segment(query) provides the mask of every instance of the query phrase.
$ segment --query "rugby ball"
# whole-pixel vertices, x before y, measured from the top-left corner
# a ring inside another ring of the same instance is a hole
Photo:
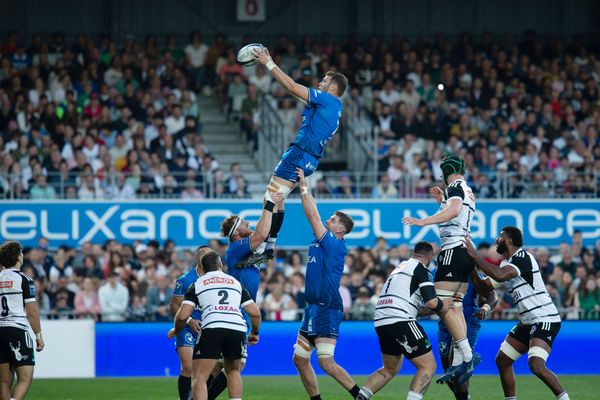
[[[253,54],[254,50],[261,50],[263,47],[263,45],[259,43],[252,43],[245,46],[238,51],[237,58],[237,62],[245,66],[250,66],[258,63]]]

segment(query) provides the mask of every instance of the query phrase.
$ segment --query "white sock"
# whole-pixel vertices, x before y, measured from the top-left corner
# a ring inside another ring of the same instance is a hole
[[[274,249],[276,242],[277,238],[268,237],[266,241],[266,250],[270,250]]]
[[[570,400],[570,398],[567,392],[566,391],[557,396],[557,399],[560,400]]]
[[[373,392],[371,391],[367,388],[363,386],[360,390],[359,393],[360,394],[367,399],[371,399],[372,395],[373,397]]]
[[[457,366],[462,364],[463,362],[463,358],[462,354],[457,345],[455,342],[452,342],[453,351],[452,366]]]
[[[242,398],[229,398],[229,400],[242,400]]]
[[[423,399],[423,395],[419,393],[413,391],[409,391],[407,396],[407,400],[421,400]]]
[[[456,342],[457,346],[458,347],[460,352],[462,353],[463,361],[467,362],[471,361],[472,357],[473,357],[472,350],[469,343],[467,338],[466,337],[462,339],[461,339]]]
[[[517,397],[515,396],[511,396],[509,397],[505,397],[505,400],[517,400]]]

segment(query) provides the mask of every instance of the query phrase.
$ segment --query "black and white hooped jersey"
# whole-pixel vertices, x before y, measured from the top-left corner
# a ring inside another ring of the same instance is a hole
[[[464,237],[470,235],[470,230],[473,217],[475,210],[475,199],[472,190],[464,180],[455,180],[445,190],[445,197],[440,206],[441,210],[447,207],[447,203],[450,199],[457,198],[462,201],[462,207],[457,217],[447,222],[439,225],[439,229],[441,244],[443,249],[451,248],[461,243]]]
[[[543,322],[560,322],[561,318],[547,291],[540,272],[538,264],[534,257],[528,252],[520,248],[509,260],[505,260],[500,264],[500,268],[505,268],[510,266],[516,269],[519,275],[516,277],[504,283],[506,288],[513,299],[519,313],[519,317],[522,323],[528,325]]]
[[[30,277],[19,271],[14,269],[4,269],[0,271],[0,327],[12,327],[27,330],[29,326],[27,316],[25,309],[25,303],[36,301],[35,294],[35,283]]]
[[[428,271],[424,265],[414,258],[410,259],[401,263],[390,275],[382,288],[382,292],[376,306],[374,316],[374,323],[376,327],[393,324],[402,321],[412,321],[416,320],[419,308],[423,303],[436,297],[434,286],[429,277]]]
[[[241,285],[236,279],[221,271],[212,271],[198,278],[194,284],[190,286],[185,295],[183,303],[197,307],[201,310],[202,316],[202,329],[219,328],[223,328],[245,332],[248,329],[246,323],[241,313],[241,308],[253,302],[252,298],[246,289],[242,289]]]

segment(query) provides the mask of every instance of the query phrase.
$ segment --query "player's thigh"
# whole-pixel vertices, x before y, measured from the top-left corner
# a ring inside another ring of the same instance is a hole
[[[402,354],[398,355],[392,355],[381,353],[381,355],[383,366],[386,370],[393,372],[393,375],[397,374],[400,370],[402,366],[403,360],[404,358]]]
[[[315,346],[318,358],[320,359],[332,357],[334,356],[335,350],[337,343],[337,339],[333,337],[319,336],[315,338]]]
[[[452,347],[452,337],[445,326],[440,324],[437,332],[438,338],[438,350],[440,358],[447,358],[450,356],[450,352]]]
[[[302,359],[310,360],[311,355],[315,348],[315,337],[310,337],[307,333],[303,331],[299,331],[297,337],[296,341],[294,345],[294,357],[299,357]]]
[[[235,372],[241,372],[242,366],[242,364],[241,359],[229,359],[225,358],[223,364],[226,373]]]
[[[193,347],[189,346],[181,346],[176,348],[177,352],[180,363],[183,369],[187,371],[191,371],[192,367],[193,353]]]
[[[222,353],[224,361],[224,366],[227,362],[227,360],[237,360],[241,361],[246,351],[247,343],[246,336],[245,332],[228,329],[223,329],[220,334],[222,338]]]
[[[536,323],[531,329],[530,334],[530,348],[535,346],[540,347],[549,352],[550,352],[554,342],[560,330],[561,326],[560,322],[553,323],[547,322]]]
[[[13,379],[13,372],[9,363],[5,362],[4,363],[0,363],[0,384],[9,386],[10,387],[12,383]]]
[[[466,291],[466,285],[469,280],[469,276],[475,265],[474,261],[468,254],[465,248],[459,246],[451,249],[442,250],[438,256],[438,268],[436,272],[434,280],[436,283],[441,282],[452,283],[455,285],[447,285],[451,287],[456,286],[460,283],[464,283]]]
[[[217,365],[218,361],[217,359],[199,358],[193,360],[193,365],[192,369],[194,378],[200,381],[205,382],[211,374],[216,365]]]
[[[15,368],[15,372],[17,377],[18,382],[27,382],[31,383],[33,379],[33,375],[34,367],[33,365],[24,365],[20,366],[16,366]]]
[[[436,365],[435,359],[431,350],[430,350],[425,353],[415,357],[409,359],[412,364],[419,369],[427,370],[431,371],[435,371]]]

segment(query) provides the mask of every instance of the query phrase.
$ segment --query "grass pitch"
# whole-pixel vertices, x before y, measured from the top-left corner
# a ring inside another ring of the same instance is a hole
[[[39,400],[94,400],[98,399],[125,400],[177,399],[177,380],[173,378],[119,378],[113,379],[98,378],[94,379],[36,379],[26,399]],[[244,378],[244,398],[251,400],[304,400],[308,398],[298,378],[294,376],[271,376],[263,377],[251,376]],[[590,400],[600,398],[600,376],[566,376],[559,377],[573,400]],[[517,376],[517,393],[519,398],[530,400],[542,400],[555,398],[547,387],[534,376]],[[498,376],[477,376],[472,380],[471,393],[474,400],[502,399],[503,396]],[[412,376],[398,376],[376,395],[374,399],[405,399]],[[326,400],[349,400],[350,396],[332,379],[322,375],[318,377],[322,397]],[[429,400],[454,399],[446,387],[433,383],[424,397]],[[366,381],[366,376],[355,376],[358,386]],[[225,394],[218,399],[228,399]]]

